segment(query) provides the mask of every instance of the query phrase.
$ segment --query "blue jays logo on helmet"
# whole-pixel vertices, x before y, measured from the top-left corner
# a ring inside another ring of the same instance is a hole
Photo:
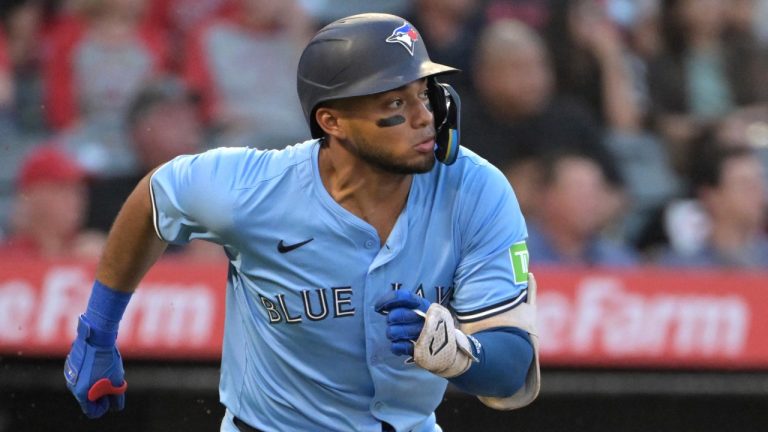
[[[418,41],[419,35],[413,26],[407,22],[404,22],[402,26],[397,27],[393,32],[385,41],[389,43],[398,43],[407,49],[410,55],[413,56],[415,43]]]

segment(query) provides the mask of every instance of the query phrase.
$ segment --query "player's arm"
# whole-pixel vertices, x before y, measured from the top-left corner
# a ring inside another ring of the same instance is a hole
[[[450,380],[459,387],[478,396],[482,402],[496,409],[514,409],[527,405],[536,398],[540,386],[535,318],[536,281],[528,272],[528,255],[525,243],[527,231],[520,207],[507,179],[499,170],[488,165],[468,172],[462,187],[466,192],[456,206],[458,223],[454,238],[459,239],[460,261],[454,277],[455,290],[451,299],[452,310],[456,315],[460,331],[481,342],[482,352],[478,362]]]
[[[516,409],[529,404],[537,397],[540,389],[540,375],[538,341],[536,326],[536,306],[537,284],[533,274],[528,272],[528,286],[525,295],[525,300],[512,309],[475,321],[463,321],[459,318],[459,328],[470,338],[479,341],[481,345],[477,363],[472,365],[466,372],[451,379],[452,383],[466,392],[477,395],[483,403],[493,408],[507,410]]]
[[[96,279],[115,290],[129,293],[135,290],[139,282],[150,268],[162,254],[167,247],[167,243],[163,241],[157,236],[153,221],[153,213],[150,190],[150,181],[151,173],[142,179],[124,204],[111,229],[96,272]]]
[[[448,379],[462,390],[480,397],[481,401],[496,409],[514,409],[528,404],[537,396],[539,388],[538,357],[535,324],[535,280],[528,277],[528,263],[525,242],[527,235],[524,218],[508,181],[499,170],[477,161],[467,165],[460,187],[464,192],[454,206],[456,221],[453,234],[456,257],[460,258],[454,276],[454,290],[451,300],[451,311],[439,304],[430,304],[417,296],[410,304],[402,303],[389,310],[387,328],[393,351],[412,350],[414,361],[423,368]],[[425,312],[423,318],[413,311]],[[456,312],[457,325],[451,312]],[[402,296],[412,293],[398,293]]]
[[[405,290],[394,291],[377,305],[377,311],[387,314],[387,336],[392,341],[391,349],[395,354],[412,356],[413,362],[424,369],[448,379],[461,390],[479,397],[485,404],[497,409],[514,409],[528,404],[537,396],[539,388],[539,375],[536,333],[534,327],[536,282],[531,274],[527,294],[521,294],[521,302],[509,310],[478,320],[473,320],[456,326],[452,313],[440,304],[434,303]]]
[[[141,180],[124,204],[113,225],[97,269],[96,277],[86,311],[78,319],[77,337],[73,343],[65,364],[64,373],[68,387],[75,397],[86,415],[92,418],[99,417],[109,410],[120,410],[124,407],[127,384],[124,379],[122,360],[115,344],[117,337],[118,326],[132,294],[141,279],[163,252],[167,245],[155,233],[149,182],[150,176]]]

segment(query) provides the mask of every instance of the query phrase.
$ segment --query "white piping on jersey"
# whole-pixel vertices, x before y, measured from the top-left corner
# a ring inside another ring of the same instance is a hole
[[[156,234],[160,240],[165,241],[161,234],[159,230],[158,222],[158,215],[153,186],[152,183],[152,179],[157,172],[157,170],[150,175],[149,184],[149,188],[150,198],[152,210],[152,216],[153,226]]]
[[[523,301],[523,299],[527,293],[527,289],[525,289],[515,298],[508,302],[493,308],[474,313],[464,314],[457,313],[456,317],[460,322],[473,321],[486,317],[495,315],[497,314],[513,308]]]

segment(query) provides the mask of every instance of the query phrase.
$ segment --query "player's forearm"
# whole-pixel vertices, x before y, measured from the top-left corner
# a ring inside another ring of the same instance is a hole
[[[109,234],[106,245],[98,266],[96,274],[96,279],[105,285],[118,291],[133,292],[141,279],[162,254],[168,244],[158,238],[154,230],[152,207],[149,189],[149,176],[145,176],[140,182],[126,201],[117,217]]]
[[[96,273],[96,277],[85,312],[78,319],[77,335],[65,363],[64,372],[68,387],[78,401],[84,413],[91,418],[101,417],[108,409],[123,410],[125,399],[124,394],[127,387],[121,358],[116,346],[119,325],[134,290],[146,272],[162,253],[167,245],[155,236],[149,190],[149,178],[145,176],[136,187],[123,206],[111,230]]]
[[[462,391],[478,396],[509,397],[519,390],[524,384],[530,366],[533,359],[533,348],[525,331],[510,327],[508,328],[498,328],[477,333],[472,336],[478,340],[482,347],[478,355],[478,362],[474,362],[470,368],[462,374],[448,380]]]

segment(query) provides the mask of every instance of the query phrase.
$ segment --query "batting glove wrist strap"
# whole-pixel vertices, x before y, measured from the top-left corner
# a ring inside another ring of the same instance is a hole
[[[434,302],[426,312],[424,325],[419,337],[414,344],[414,362],[421,367],[435,374],[446,378],[450,378],[460,375],[470,368],[473,362],[478,361],[470,341],[466,335],[455,327],[452,315],[449,310]]]
[[[132,293],[119,291],[111,288],[97,280],[94,282],[89,301],[85,314],[88,321],[91,326],[108,332],[117,332],[119,323],[130,300]]]

